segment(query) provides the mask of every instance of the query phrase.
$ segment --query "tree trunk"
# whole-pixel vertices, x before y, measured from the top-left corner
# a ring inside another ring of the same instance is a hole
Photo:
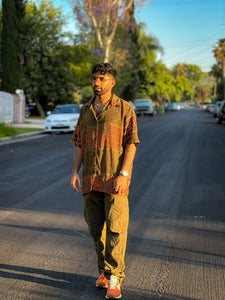
[[[108,63],[109,62],[109,58],[110,46],[106,46],[104,58],[104,63]]]
[[[45,117],[46,115],[40,103],[37,99],[34,99],[34,101],[36,104],[38,112],[41,117]]]

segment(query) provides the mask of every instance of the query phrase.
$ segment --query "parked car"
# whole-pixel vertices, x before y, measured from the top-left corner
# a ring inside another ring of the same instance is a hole
[[[213,108],[214,104],[211,104],[211,103],[206,106],[206,111],[211,112],[212,108]]]
[[[184,102],[185,103],[181,102],[180,105],[180,109],[189,109],[189,105],[188,104]]]
[[[217,117],[217,114],[221,104],[221,101],[217,101],[215,106],[213,110],[212,111],[214,119],[215,118]]]
[[[48,116],[45,121],[45,132],[69,132],[74,131],[74,129],[77,123],[79,116],[80,110],[80,106],[78,105],[72,104],[69,104],[65,105],[59,105],[51,112],[47,112]]]
[[[141,115],[148,115],[153,117],[154,115],[154,108],[151,99],[138,99],[134,102],[136,109],[136,114],[138,118]]]
[[[129,102],[135,111],[136,113],[136,108],[133,102],[131,101],[129,101]]]
[[[26,104],[25,109],[25,118],[31,117],[30,116],[30,111],[28,106]]]
[[[225,120],[225,101],[224,99],[221,103],[220,107],[217,113],[216,120],[218,124],[221,124],[223,120],[224,122]]]
[[[167,110],[170,111],[176,111],[181,109],[180,105],[177,103],[170,103],[169,105],[168,103]]]
[[[194,108],[198,108],[197,109],[201,108],[201,105],[198,103],[193,103],[190,105]]]

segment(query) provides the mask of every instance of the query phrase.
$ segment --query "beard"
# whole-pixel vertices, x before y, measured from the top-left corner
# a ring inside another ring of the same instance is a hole
[[[102,88],[97,86],[94,86],[93,89],[93,91],[95,95],[99,95],[99,96],[103,94],[104,94],[104,92]]]

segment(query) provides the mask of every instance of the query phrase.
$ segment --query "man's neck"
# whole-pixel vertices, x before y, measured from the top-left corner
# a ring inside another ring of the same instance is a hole
[[[103,104],[107,102],[110,98],[112,94],[112,92],[110,91],[105,94],[103,95],[97,95],[96,98],[95,97],[97,103],[99,104]]]

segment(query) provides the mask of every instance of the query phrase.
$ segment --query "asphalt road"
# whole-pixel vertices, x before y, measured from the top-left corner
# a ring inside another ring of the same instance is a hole
[[[225,300],[225,129],[225,125],[217,125],[211,115],[201,110],[187,110],[169,113],[152,118],[139,118],[139,134],[141,142],[136,155],[130,193],[130,222],[126,258],[126,276],[122,289],[123,299],[136,300],[168,299],[181,300]],[[41,137],[0,146],[0,300],[50,299],[71,300],[92,299],[96,300],[104,299],[105,291],[96,289],[95,282],[97,274],[96,257],[92,241],[83,218],[83,204],[82,197],[74,192],[70,186],[70,181],[73,147],[69,142],[71,134],[60,134],[56,135],[45,135]]]

